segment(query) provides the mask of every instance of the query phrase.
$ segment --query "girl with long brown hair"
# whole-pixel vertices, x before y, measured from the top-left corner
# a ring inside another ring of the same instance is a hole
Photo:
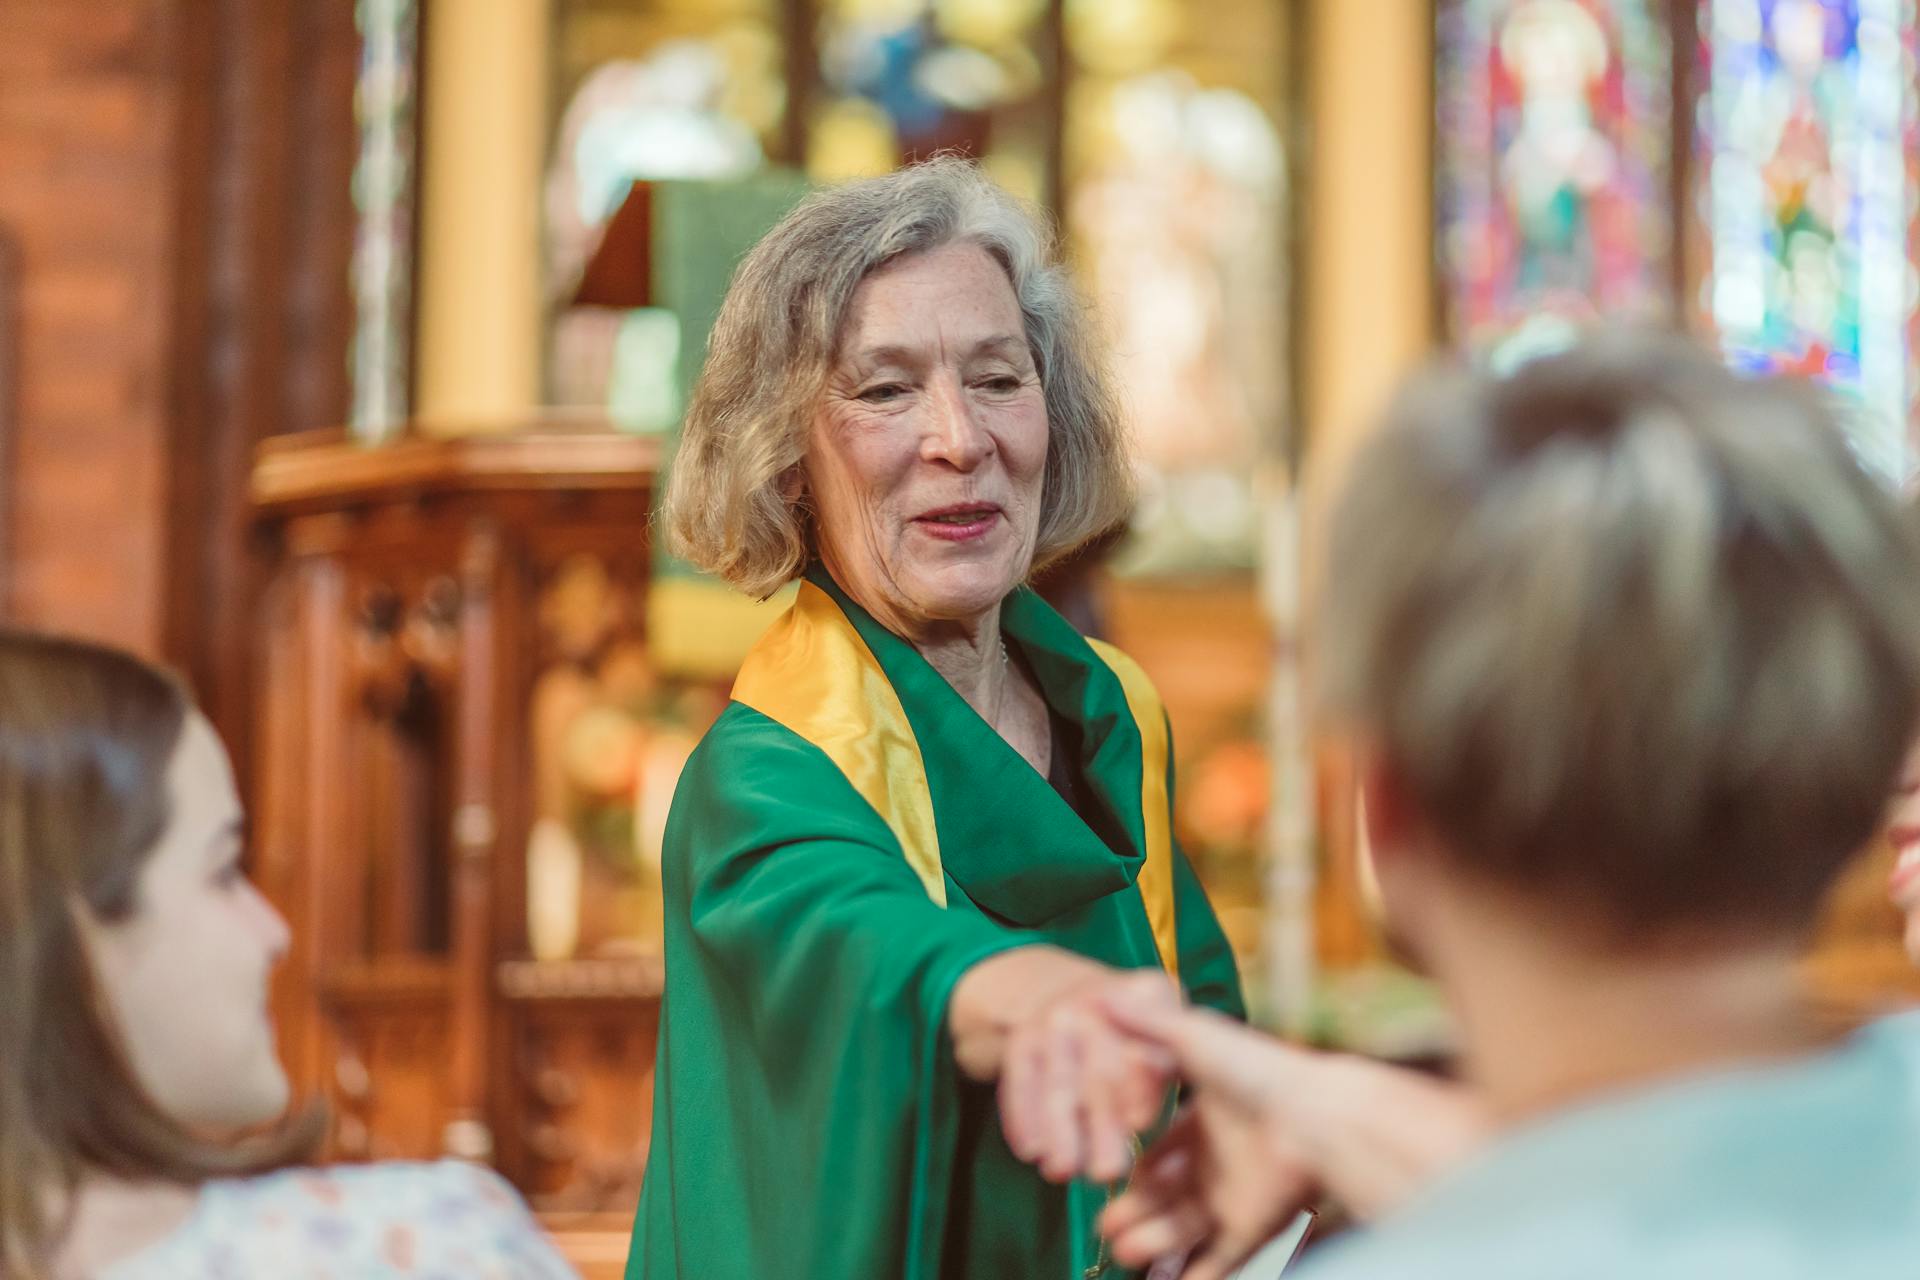
[[[332,1171],[291,1167],[312,1148],[318,1125],[309,1113],[288,1114],[289,1085],[277,1057],[268,1007],[268,976],[287,945],[286,925],[242,872],[243,817],[224,748],[175,680],[130,656],[86,643],[0,631],[0,1280],[148,1280],[216,1276],[402,1277],[429,1273],[548,1280],[570,1275],[511,1191],[490,1173],[457,1164],[366,1166]]]

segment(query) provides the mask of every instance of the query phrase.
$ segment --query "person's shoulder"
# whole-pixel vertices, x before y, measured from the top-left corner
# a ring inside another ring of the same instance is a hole
[[[805,753],[813,748],[803,737],[758,709],[738,701],[730,701],[698,743],[689,761],[689,768],[697,761],[717,759],[727,765],[735,764],[741,756],[763,755],[775,758]]]
[[[715,801],[752,794],[763,788],[783,786],[793,781],[819,780],[837,774],[824,752],[791,729],[758,710],[739,702],[731,702],[699,741],[684,765],[675,793],[676,806],[687,800]]]
[[[1861,1042],[1874,1050],[1904,1055],[1920,1061],[1920,1006],[1884,1015],[1867,1023],[1858,1034]]]
[[[1801,1060],[1695,1078],[1559,1115],[1497,1142],[1374,1229],[1333,1244],[1302,1280],[1345,1280],[1415,1274],[1431,1280],[1525,1280],[1548,1274],[1564,1280],[1693,1280],[1697,1276],[1739,1275],[1745,1280],[1792,1280],[1814,1274],[1829,1280],[1857,1280],[1891,1274],[1888,1260],[1920,1257],[1920,1135],[1902,1122],[1911,1076],[1861,1043]]]
[[[314,1264],[311,1275],[402,1278],[433,1274],[458,1274],[485,1280],[569,1280],[575,1274],[556,1254],[517,1193],[492,1170],[451,1160],[432,1163],[395,1162],[294,1169],[260,1177],[227,1180],[208,1186],[200,1233],[226,1256],[245,1258],[250,1248],[266,1255],[297,1242]]]
[[[344,1212],[365,1208],[391,1213],[396,1204],[467,1204],[519,1213],[524,1207],[516,1192],[494,1171],[464,1161],[443,1160],[435,1162],[394,1161],[288,1169],[279,1173],[220,1184],[237,1197],[311,1204]]]
[[[837,772],[825,752],[800,733],[752,706],[732,701],[698,742],[683,770],[682,785],[770,774]]]
[[[722,713],[688,759],[675,790],[674,809],[680,821],[695,820],[702,829],[704,842],[711,843],[721,831],[740,826],[743,838],[758,839],[799,822],[809,835],[855,837],[867,842],[891,839],[869,804],[822,748],[760,711],[735,701]]]
[[[1426,1280],[1537,1280],[1548,1275],[1558,1280],[1693,1280],[1702,1275],[1750,1275],[1744,1270],[1724,1270],[1728,1258],[1711,1249],[1702,1254],[1693,1223],[1681,1222],[1678,1236],[1653,1240],[1644,1224],[1622,1219],[1609,1204],[1533,1204],[1517,1212],[1504,1205],[1475,1198],[1470,1204],[1452,1200],[1444,1217],[1430,1206],[1342,1236],[1302,1261],[1298,1280],[1383,1280],[1414,1275]],[[1774,1270],[1751,1273],[1774,1279]]]
[[[1418,1274],[1424,1280],[1479,1280],[1480,1276],[1448,1258],[1443,1250],[1408,1248],[1400,1244],[1392,1227],[1360,1230],[1309,1250],[1296,1267],[1287,1268],[1285,1280],[1364,1280],[1384,1280],[1389,1277]]]
[[[1791,1204],[1748,1204],[1731,1213],[1688,1204],[1640,1205],[1633,1216],[1619,1216],[1603,1203],[1597,1206],[1565,1205],[1553,1211],[1523,1216],[1506,1215],[1498,1205],[1486,1204],[1443,1228],[1400,1229],[1393,1223],[1337,1241],[1302,1260],[1297,1280],[1392,1280],[1413,1275],[1425,1280],[1604,1280],[1697,1280],[1701,1277],[1738,1276],[1745,1280],[1876,1280],[1907,1273],[1920,1242],[1916,1228],[1896,1220],[1867,1223],[1858,1211],[1836,1224],[1818,1211]]]

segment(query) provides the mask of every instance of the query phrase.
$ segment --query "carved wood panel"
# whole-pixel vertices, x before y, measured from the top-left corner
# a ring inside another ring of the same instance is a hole
[[[661,977],[657,960],[509,966],[501,974],[509,1005],[507,1020],[512,1067],[502,1104],[501,1163],[542,1212],[584,1214],[631,1212],[637,1198],[651,1133],[654,1060],[659,1029]]]
[[[629,1212],[649,1115],[658,974],[635,956],[607,968],[538,965],[527,956],[525,851],[535,809],[528,701],[544,662],[600,662],[644,634],[646,532],[655,454],[649,442],[583,435],[529,438],[400,444],[368,450],[327,438],[267,447],[253,481],[270,572],[257,614],[261,680],[255,738],[260,880],[293,923],[294,943],[275,995],[287,1060],[300,1087],[325,1093],[336,1109],[338,1154],[492,1157],[516,1181],[537,1176],[578,1203]],[[540,607],[562,581],[618,584],[615,626],[567,659]]]
[[[445,965],[414,964],[384,969],[347,970],[332,977],[320,997],[332,1053],[325,1091],[333,1113],[332,1154],[347,1160],[432,1159],[444,1154],[447,1123],[454,1116],[445,1059],[450,1036],[449,971]]]

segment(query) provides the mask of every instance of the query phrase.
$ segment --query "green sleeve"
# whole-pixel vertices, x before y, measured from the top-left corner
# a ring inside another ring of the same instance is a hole
[[[956,1142],[959,1081],[945,1029],[946,1002],[957,979],[981,958],[1032,941],[961,904],[946,910],[931,902],[885,825],[821,751],[760,714],[736,704],[691,759],[675,797],[664,849],[667,991],[656,1081],[655,1132],[628,1276],[829,1280],[858,1276],[935,1277],[938,1273]]]
[[[1173,842],[1175,919],[1181,983],[1191,1001],[1244,1021],[1247,1013],[1235,957],[1195,871],[1176,838]],[[1168,804],[1174,806],[1175,781],[1171,747],[1172,736],[1169,724]]]

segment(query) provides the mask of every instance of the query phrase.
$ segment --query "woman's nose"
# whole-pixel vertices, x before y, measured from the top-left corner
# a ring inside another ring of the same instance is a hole
[[[935,380],[931,390],[930,417],[922,457],[945,462],[963,471],[974,469],[994,451],[992,439],[975,420],[965,389],[958,378]]]
[[[262,938],[272,958],[277,961],[285,955],[290,946],[291,939],[290,928],[285,919],[273,904],[256,888],[249,884],[248,889],[252,897]]]

